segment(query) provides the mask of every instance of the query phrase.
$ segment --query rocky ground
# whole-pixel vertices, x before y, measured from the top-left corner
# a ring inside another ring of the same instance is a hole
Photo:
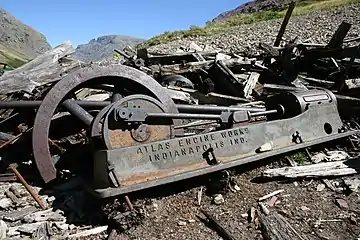
[[[267,169],[289,166],[293,164],[312,164],[310,159],[303,153],[300,159],[298,154],[285,156],[277,156],[264,162],[240,167],[231,170],[200,177],[147,190],[130,195],[133,204],[138,213],[133,214],[127,210],[122,198],[98,201],[84,190],[85,183],[81,179],[76,177],[56,185],[52,190],[40,189],[34,181],[33,185],[47,209],[42,210],[21,184],[16,182],[0,184],[0,239],[142,239],[146,240],[165,239],[222,239],[216,231],[205,222],[201,210],[205,210],[210,213],[237,239],[263,239],[256,211],[262,211],[259,205],[259,198],[278,190],[276,195],[261,201],[270,212],[279,212],[304,239],[356,239],[360,238],[359,175],[331,178],[315,179],[311,178],[286,180],[282,179],[263,179],[263,172]],[[325,144],[329,150],[339,149],[344,151],[340,153],[346,156],[345,150],[353,157],[358,155],[347,140]],[[319,148],[309,148],[312,159],[319,154]],[[111,229],[121,229],[114,236],[110,237]],[[114,213],[117,217],[118,221],[109,220]]]
[[[201,47],[208,46],[222,49],[222,51],[243,54],[256,54],[261,52],[257,47],[261,41],[268,44],[273,44],[282,22],[282,18],[253,24],[234,27],[225,33],[212,36],[202,36],[194,38],[180,39],[170,43],[158,45],[151,47],[150,51],[159,53],[174,52],[180,47],[185,47],[193,41]],[[283,40],[288,41],[292,40],[297,37],[299,42],[317,43],[322,44],[328,43],[335,31],[343,20],[353,25],[347,36],[348,39],[358,37],[360,32],[360,4],[355,5],[345,6],[332,11],[315,13],[305,16],[292,17],[287,27]]]

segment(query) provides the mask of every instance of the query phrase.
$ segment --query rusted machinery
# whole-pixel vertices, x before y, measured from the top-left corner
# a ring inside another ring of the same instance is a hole
[[[74,115],[88,126],[88,137],[94,153],[94,158],[88,160],[88,164],[94,164],[93,181],[93,188],[100,197],[105,198],[197,176],[260,160],[265,158],[321,143],[349,136],[357,132],[344,126],[338,113],[336,97],[328,90],[314,90],[303,92],[292,92],[271,96],[267,99],[265,109],[246,106],[208,106],[175,104],[161,85],[143,72],[123,65],[112,65],[110,66],[92,66],[73,72],[54,85],[41,102],[1,102],[0,107],[4,108],[25,107],[38,107],[34,124],[32,141],[34,160],[41,175],[46,184],[57,178],[57,172],[49,148],[49,134],[51,121],[55,113],[60,107]],[[112,101],[78,101],[72,98],[74,91],[84,87],[89,88],[105,89],[112,92]],[[184,133],[183,119],[189,120],[200,119],[212,121],[216,126],[214,130],[207,133],[188,136]],[[90,111],[84,110],[90,107],[102,110]]]

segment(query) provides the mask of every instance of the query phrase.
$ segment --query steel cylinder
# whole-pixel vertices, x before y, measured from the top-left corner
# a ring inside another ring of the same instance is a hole
[[[304,112],[314,105],[325,104],[333,104],[337,105],[337,101],[335,95],[331,91],[327,90],[321,90],[315,89],[317,90],[295,91],[291,92],[281,93],[277,95],[269,97],[266,102],[266,109],[278,109],[280,105],[283,107],[284,111],[283,117],[287,118],[296,116]]]

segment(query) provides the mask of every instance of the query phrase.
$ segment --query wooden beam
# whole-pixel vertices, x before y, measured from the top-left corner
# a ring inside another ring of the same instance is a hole
[[[300,235],[291,225],[285,218],[276,212],[270,212],[268,216],[266,216],[263,214],[258,214],[259,218],[260,226],[263,237],[266,240],[287,240],[291,239],[294,240],[304,240],[305,238]]]
[[[292,167],[286,167],[273,169],[269,169],[264,171],[263,176],[271,178],[275,177],[295,178],[324,177],[343,176],[355,174],[359,173],[360,167],[360,163],[358,158],[354,159],[343,161],[327,162],[323,163]]]
[[[338,48],[342,45],[343,41],[345,38],[351,27],[351,24],[344,21],[343,21],[338,28],[334,34],[332,38],[328,44],[327,47],[332,48]]]
[[[244,91],[244,97],[246,98],[250,98],[253,90],[255,88],[256,84],[257,83],[260,76],[260,74],[256,72],[252,72],[247,81],[244,87],[243,93]]]
[[[23,90],[31,93],[35,87],[49,83],[58,81],[69,73],[85,66],[86,64],[80,61],[68,58],[66,57],[74,51],[70,42],[66,42],[38,56],[33,60],[14,70],[4,73],[0,78],[0,94],[6,94]]]
[[[279,46],[282,38],[284,34],[288,23],[294,9],[296,5],[296,4],[295,0],[294,2],[291,2],[289,6],[284,19],[275,41],[274,46],[277,47]]]

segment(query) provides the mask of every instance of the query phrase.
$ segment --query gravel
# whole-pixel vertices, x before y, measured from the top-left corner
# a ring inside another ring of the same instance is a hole
[[[261,41],[270,45],[274,42],[283,19],[278,19],[251,24],[233,27],[225,33],[211,36],[206,36],[192,37],[184,39],[180,39],[166,44],[162,44],[151,47],[148,51],[162,53],[172,53],[181,47],[189,46],[193,42],[197,44],[201,47],[210,46],[214,48],[219,48],[226,52],[232,52],[244,54],[257,54],[261,52],[257,47]],[[303,42],[323,44],[328,43],[334,33],[343,20],[353,25],[346,38],[354,38],[360,36],[360,4],[355,4],[338,8],[331,11],[317,12],[309,15],[293,17],[290,20],[283,38],[283,40],[288,41],[298,37],[298,41]]]

